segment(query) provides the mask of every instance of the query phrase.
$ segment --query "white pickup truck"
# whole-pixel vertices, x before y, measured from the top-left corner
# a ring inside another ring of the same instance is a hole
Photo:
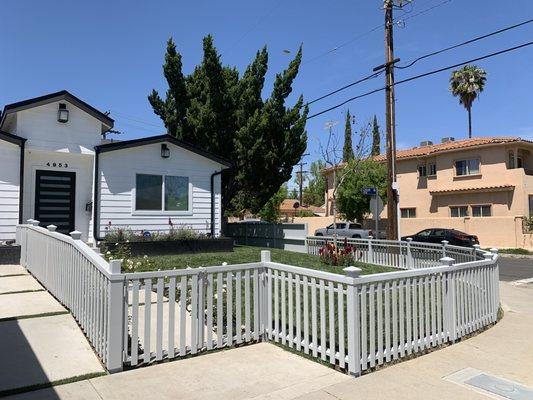
[[[358,223],[348,222],[336,222],[336,229],[337,237],[360,238],[367,238],[373,235],[373,231],[371,230],[362,229],[362,225]],[[334,224],[331,224],[325,228],[321,228],[316,230],[314,234],[316,236],[333,236],[335,231]]]

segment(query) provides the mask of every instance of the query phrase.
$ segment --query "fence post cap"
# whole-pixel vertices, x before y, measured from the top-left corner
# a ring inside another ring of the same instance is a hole
[[[449,266],[452,266],[455,260],[453,258],[449,257],[444,257],[440,259],[441,264]]]
[[[34,220],[35,219],[30,219],[32,218],[26,220],[27,223],[32,225]]]
[[[495,248],[493,248],[489,249],[490,252],[494,254],[498,254],[499,253],[499,249]]]
[[[445,246],[449,244],[449,241],[445,240],[442,240],[441,243]]]
[[[369,235],[368,238],[370,240],[372,240],[374,238],[373,235]]]
[[[47,228],[50,232],[55,232],[57,228],[58,227],[52,224],[50,225],[48,225]]]
[[[354,278],[358,278],[360,275],[362,271],[360,268],[354,266],[350,266],[343,269],[344,273],[349,277]]]
[[[473,247],[477,250],[479,250],[481,246],[478,244],[474,244]]]
[[[271,262],[271,254],[270,250],[262,250],[261,253],[261,262]]]
[[[72,239],[76,240],[80,240],[81,238],[82,233],[79,231],[74,231],[70,232],[70,237],[71,235]]]
[[[40,222],[40,221],[33,219],[27,221],[29,222],[29,223],[34,226],[38,226]]]
[[[408,242],[412,242],[413,240],[413,238],[411,237],[407,237],[406,240]]]
[[[113,274],[120,274],[121,272],[121,267],[123,260],[121,259],[117,259],[115,260],[111,260],[109,261],[110,273]]]
[[[485,252],[483,255],[485,259],[489,260],[493,258],[494,254],[491,252]]]

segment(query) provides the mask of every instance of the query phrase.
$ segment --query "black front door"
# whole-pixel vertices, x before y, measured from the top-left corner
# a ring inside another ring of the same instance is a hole
[[[72,172],[37,170],[36,174],[35,219],[39,221],[41,226],[56,225],[58,232],[67,234],[74,230],[75,226],[75,184],[76,174]]]

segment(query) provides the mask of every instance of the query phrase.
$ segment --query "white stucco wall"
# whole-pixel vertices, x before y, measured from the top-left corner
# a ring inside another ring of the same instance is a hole
[[[16,135],[29,139],[26,144],[27,149],[33,149],[64,152],[79,154],[79,153],[94,154],[94,146],[100,144],[101,138],[101,122],[87,113],[66,101],[58,101],[18,112],[17,117]],[[57,113],[59,103],[65,103],[69,112],[69,121],[66,123],[57,122]]]
[[[0,235],[0,241],[15,239],[15,229],[19,216],[19,191],[20,169],[20,146],[0,140]]]
[[[198,231],[206,233],[210,232],[211,220],[211,205],[210,178],[212,173],[221,170],[222,165],[199,155],[171,144],[167,143],[170,149],[171,155],[168,159],[161,158],[160,153],[161,143],[113,151],[100,154],[99,165],[99,233],[101,237],[105,236],[105,229],[110,221],[113,228],[127,228],[137,231],[143,230],[154,231],[169,231],[168,219],[170,217],[174,226],[180,225],[190,227]],[[138,213],[134,212],[136,173],[187,176],[192,187],[192,207],[190,213],[183,213],[154,211]],[[215,230],[217,236],[220,232],[221,212],[220,175],[215,177]]]

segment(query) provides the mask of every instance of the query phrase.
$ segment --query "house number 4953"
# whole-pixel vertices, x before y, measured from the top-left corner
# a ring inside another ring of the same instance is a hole
[[[68,163],[60,163],[52,162],[48,162],[45,164],[49,167],[69,168],[68,167]]]

